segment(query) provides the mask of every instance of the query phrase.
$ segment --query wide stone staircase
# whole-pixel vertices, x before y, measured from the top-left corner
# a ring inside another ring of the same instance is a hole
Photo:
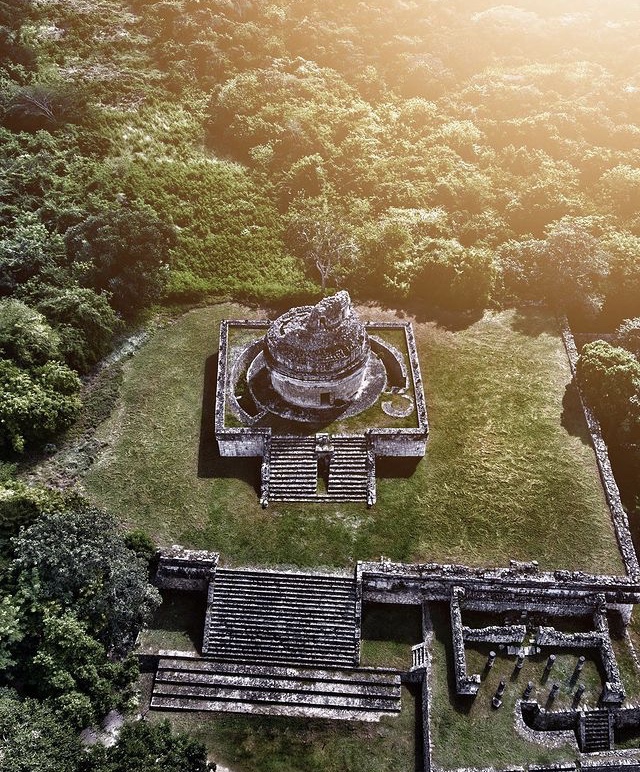
[[[334,499],[344,501],[367,501],[367,449],[365,437],[353,436],[355,437],[333,437],[331,443],[333,448],[333,452],[329,466],[327,493],[322,498]]]
[[[356,601],[356,584],[354,578],[339,575],[218,568],[214,580],[210,583],[202,653],[219,661],[232,663],[287,664],[312,667],[352,667],[357,665],[359,654],[359,631]]]
[[[200,658],[167,657],[160,659],[155,679],[150,707],[157,709],[235,712],[284,715],[371,721],[379,720],[381,716],[400,712],[400,675],[392,671],[368,669],[319,669],[270,666],[252,666],[217,662]]]
[[[269,477],[266,489],[266,499],[276,501],[341,501],[368,502],[368,466],[370,462],[365,436],[334,436],[328,439],[328,435],[321,435],[321,441],[314,436],[272,435],[266,461]],[[318,475],[319,460],[323,464],[323,458],[328,466],[326,489],[319,484]],[[324,441],[328,442],[329,453],[322,451]]]
[[[581,750],[584,752],[608,751],[613,749],[613,731],[610,719],[609,710],[596,710],[584,712],[584,733]]]
[[[275,501],[310,501],[317,499],[317,468],[316,441],[315,436],[308,437],[280,436],[274,435],[271,439],[268,462],[270,470],[268,498]]]

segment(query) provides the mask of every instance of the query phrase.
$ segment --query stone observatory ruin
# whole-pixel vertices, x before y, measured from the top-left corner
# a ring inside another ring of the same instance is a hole
[[[296,501],[335,500],[375,502],[375,456],[422,457],[425,452],[428,428],[425,400],[411,323],[365,323],[359,318],[345,290],[312,305],[292,308],[272,322],[227,320],[221,324],[215,418],[215,434],[221,456],[261,456],[261,501],[265,507],[269,500]]]
[[[372,353],[366,328],[353,310],[348,293],[344,291],[319,302],[316,306],[293,308],[278,319],[270,326],[265,337],[265,350],[256,358],[267,370],[274,390],[287,404],[308,409],[307,416],[300,415],[310,421],[318,411],[358,402],[364,386],[374,385],[372,396],[377,397],[386,383],[384,367],[376,355]]]

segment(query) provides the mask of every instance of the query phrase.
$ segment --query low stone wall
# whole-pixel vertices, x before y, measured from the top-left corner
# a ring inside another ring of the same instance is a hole
[[[371,445],[376,455],[398,457],[423,457],[426,451],[427,434],[421,429],[367,429],[366,434],[370,439]]]
[[[385,367],[388,377],[387,386],[395,386],[406,389],[409,385],[408,371],[405,365],[402,353],[389,343],[374,335],[369,337],[372,352],[376,354],[382,361]]]
[[[176,545],[171,548],[161,552],[158,567],[154,579],[154,584],[161,589],[175,589],[187,591],[206,591],[215,574],[219,558],[219,553],[197,550],[188,550]]]
[[[580,713],[577,711],[548,711],[543,708],[535,701],[521,701],[521,710],[526,725],[535,730],[540,731],[577,731]]]
[[[526,636],[527,629],[525,625],[515,625],[511,626],[490,626],[482,628],[470,628],[464,625],[462,630],[464,641],[469,643],[476,642],[490,644],[521,644]]]
[[[467,669],[463,630],[460,605],[460,600],[464,595],[464,589],[459,587],[453,587],[450,602],[450,615],[453,647],[454,669],[456,684],[456,691],[458,695],[475,696],[478,692],[481,681],[480,674],[468,675]]]
[[[220,455],[234,457],[243,457],[262,456],[264,451],[264,439],[270,432],[270,428],[258,429],[250,427],[225,427],[225,418],[227,406],[228,385],[231,374],[228,369],[229,328],[234,327],[242,329],[255,327],[267,329],[269,322],[242,320],[223,320],[220,326],[218,360],[218,369],[216,387],[215,420],[214,430],[219,449]]]
[[[266,438],[271,435],[271,429],[236,428],[238,429],[228,429],[222,432],[216,434],[220,455],[226,457],[259,457],[264,455],[265,443]]]
[[[561,322],[563,340],[582,407],[589,432],[607,502],[610,510],[617,539],[627,574],[635,582],[640,582],[640,567],[631,536],[627,514],[622,506],[618,487],[613,474],[606,444],[603,439],[600,425],[585,401],[575,378],[578,355],[574,337],[565,318]]]
[[[539,572],[514,567],[485,569],[456,565],[394,563],[384,558],[377,562],[362,562],[363,593],[367,600],[391,603],[419,603],[424,600],[449,601],[452,586],[460,586],[465,588],[465,607],[476,610],[508,610],[513,608],[545,611],[550,614],[571,615],[593,614],[594,597],[601,592],[608,607],[616,607],[640,602],[640,586],[626,577],[597,576],[571,571]]]

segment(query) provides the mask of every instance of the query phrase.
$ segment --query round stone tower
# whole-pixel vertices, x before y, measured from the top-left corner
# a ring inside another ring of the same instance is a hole
[[[322,300],[316,306],[304,306],[291,309],[272,323],[265,337],[264,356],[274,390],[287,402],[296,406],[321,409],[348,403],[362,386],[370,351],[369,339],[364,326],[355,313],[348,292],[343,291]]]

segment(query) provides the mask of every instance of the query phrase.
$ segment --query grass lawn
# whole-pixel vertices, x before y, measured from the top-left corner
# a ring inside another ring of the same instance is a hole
[[[358,504],[274,504],[262,511],[258,501],[259,462],[254,459],[221,459],[215,454],[213,435],[213,398],[219,319],[256,317],[254,312],[228,303],[192,311],[158,332],[126,366],[120,402],[111,417],[99,428],[99,437],[109,443],[103,455],[84,480],[89,497],[114,511],[126,526],[146,529],[158,542],[219,550],[227,563],[284,563],[300,565],[343,565],[384,554],[395,560],[454,561],[478,565],[505,565],[509,559],[539,559],[542,568],[571,568],[599,572],[622,572],[622,565],[582,417],[571,388],[568,364],[555,323],[542,311],[490,313],[464,329],[449,329],[427,320],[414,322],[431,425],[427,456],[417,465],[396,460],[379,462],[378,503],[372,510]],[[365,307],[361,315],[373,321],[398,320],[395,314]]]
[[[349,722],[225,714],[149,712],[150,720],[169,719],[176,730],[186,731],[207,746],[210,758],[236,772],[356,772],[413,772],[415,768],[415,698],[403,687],[402,712],[397,716],[384,718],[378,723]]]

